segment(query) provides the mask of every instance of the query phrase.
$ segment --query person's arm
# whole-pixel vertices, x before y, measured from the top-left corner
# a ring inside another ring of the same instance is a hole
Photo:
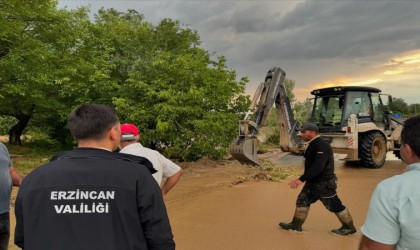
[[[161,188],[162,192],[162,194],[166,194],[176,185],[179,180],[181,176],[182,171],[181,167],[176,164],[162,155],[160,153],[160,159],[162,166],[162,176],[166,178],[168,178],[167,179]]]
[[[14,168],[13,166],[9,168],[9,172],[12,179],[13,185],[16,186],[20,186],[21,183],[23,178],[22,177]]]
[[[179,171],[170,177],[168,177],[161,189],[163,194],[165,195],[176,185],[180,178],[182,173],[182,170],[179,170]]]
[[[381,243],[373,240],[369,238],[364,235],[363,234],[360,243],[359,250],[393,250],[395,249],[395,245],[390,245]]]
[[[365,250],[375,249],[382,250],[395,249],[395,247],[400,238],[401,230],[398,220],[398,209],[395,205],[399,203],[390,196],[391,192],[390,187],[395,185],[387,179],[378,184],[371,197],[367,214],[365,221],[361,228],[362,236],[359,248]]]
[[[6,157],[7,157],[8,161],[9,173],[11,177],[13,185],[14,186],[20,186],[20,184],[22,180],[22,176],[14,169],[13,164],[10,158],[10,155],[8,151],[6,146],[0,142],[0,153]]]

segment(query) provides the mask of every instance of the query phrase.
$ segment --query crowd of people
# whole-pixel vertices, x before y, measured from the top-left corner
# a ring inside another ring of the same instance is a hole
[[[20,186],[16,200],[15,209],[16,223],[14,243],[25,250],[36,249],[50,250],[67,249],[175,249],[175,242],[163,197],[175,186],[180,179],[182,171],[179,166],[156,151],[144,147],[140,142],[140,131],[135,124],[120,124],[116,111],[112,107],[95,104],[88,104],[77,108],[68,115],[68,128],[78,144],[77,148],[57,154],[48,163],[38,167],[24,178],[14,168],[5,144],[0,143],[0,250],[7,250],[10,236],[10,197],[12,186]],[[378,184],[372,195],[366,220],[361,229],[362,235],[359,250],[380,249],[420,249],[420,196],[418,195],[420,175],[420,115],[406,120],[401,135],[401,158],[408,164],[406,173],[384,180]],[[306,123],[299,128],[299,135],[307,144],[305,154],[304,173],[298,178],[290,182],[289,186],[294,189],[304,184],[297,198],[294,216],[290,223],[279,222],[280,229],[301,231],[311,205],[319,200],[330,212],[335,213],[342,226],[330,231],[334,234],[343,235],[355,234],[356,230],[348,208],[344,206],[337,194],[337,178],[334,172],[334,156],[330,145],[318,135],[318,128],[316,124]]]

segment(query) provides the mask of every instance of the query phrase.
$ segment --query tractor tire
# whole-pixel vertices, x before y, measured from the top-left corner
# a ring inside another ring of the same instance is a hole
[[[386,147],[386,142],[384,138],[381,133],[377,132],[372,132],[374,133],[369,133],[364,135],[359,138],[359,156],[361,165],[367,168],[373,168],[375,169],[380,168],[384,165],[387,152]]]

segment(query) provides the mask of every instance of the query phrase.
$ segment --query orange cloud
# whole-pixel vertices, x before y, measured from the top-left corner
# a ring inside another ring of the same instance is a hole
[[[375,67],[371,67],[372,69],[371,73],[366,73],[363,75],[359,75],[356,77],[348,77],[344,76],[336,78],[330,79],[307,86],[302,86],[296,85],[294,91],[295,96],[298,101],[303,101],[307,98],[313,97],[310,93],[312,90],[329,87],[340,86],[365,86],[372,85],[386,87],[378,84],[391,81],[394,85],[397,82],[408,84],[417,84],[420,72],[420,50],[415,51],[410,51],[394,57],[384,63],[380,63]],[[412,81],[414,77],[416,80]]]
[[[394,58],[393,58],[388,62],[383,65],[385,66],[392,66],[390,67],[397,65],[405,65],[416,64],[420,63],[420,51],[416,50],[417,51],[412,51],[398,57]]]
[[[330,79],[321,83],[313,85],[314,89],[327,87],[340,86],[363,86],[381,83],[384,82],[383,76],[398,76],[401,80],[409,77],[403,75],[411,72],[420,70],[420,50],[415,51],[411,51],[395,57],[391,59],[387,62],[375,68],[383,69],[380,73],[376,72],[371,75],[365,75],[364,77],[352,78],[344,78]]]
[[[345,78],[341,78],[339,79],[332,79],[317,85],[315,85],[315,89],[320,88],[332,87],[337,86],[363,86],[375,84],[382,82],[383,82],[383,80],[379,78],[367,79],[359,79]]]
[[[348,84],[351,80],[351,78],[338,78],[336,79],[330,79],[321,83],[317,84],[313,86],[313,89],[317,89],[330,87],[339,86],[347,86]]]

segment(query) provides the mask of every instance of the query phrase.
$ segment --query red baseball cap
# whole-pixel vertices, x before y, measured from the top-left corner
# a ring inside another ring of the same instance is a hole
[[[138,139],[135,137],[139,135],[139,130],[134,124],[124,123],[126,124],[121,124],[120,128],[121,132],[121,140],[124,141],[130,141]]]

